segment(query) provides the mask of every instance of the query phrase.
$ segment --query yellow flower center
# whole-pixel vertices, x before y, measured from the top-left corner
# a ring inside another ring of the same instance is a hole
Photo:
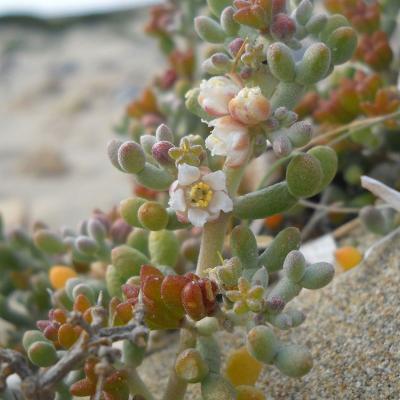
[[[191,186],[189,194],[190,198],[191,205],[197,207],[204,208],[208,207],[213,195],[213,191],[211,189],[209,185],[203,182],[199,182]]]

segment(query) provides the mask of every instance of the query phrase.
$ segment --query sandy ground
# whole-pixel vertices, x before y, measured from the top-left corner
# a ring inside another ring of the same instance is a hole
[[[112,128],[122,114],[126,103],[134,96],[160,66],[160,59],[155,42],[145,36],[141,30],[145,15],[142,11],[123,18],[112,18],[80,23],[62,29],[47,31],[43,29],[18,25],[0,25],[0,211],[6,214],[6,220],[20,219],[21,210],[29,216],[29,220],[40,219],[55,227],[66,224],[72,226],[89,215],[93,207],[108,208],[130,194],[129,178],[113,168],[107,159],[106,148],[107,141],[114,136]]]

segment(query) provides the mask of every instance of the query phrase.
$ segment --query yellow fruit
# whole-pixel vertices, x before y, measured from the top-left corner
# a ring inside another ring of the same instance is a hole
[[[265,397],[262,391],[252,386],[245,385],[241,385],[241,386],[236,387],[237,395],[237,400],[265,400]]]
[[[58,289],[64,288],[65,284],[68,279],[77,277],[77,274],[74,269],[70,268],[71,267],[63,266],[56,265],[52,267],[51,268],[49,272],[49,279],[51,284],[53,288]]]
[[[337,249],[335,252],[335,257],[338,264],[346,271],[353,268],[359,264],[362,260],[363,257],[359,250],[355,248],[350,246],[345,246],[347,247],[342,247]]]
[[[231,383],[235,386],[244,385],[254,385],[258,378],[262,369],[262,363],[257,360],[251,355],[248,352],[245,346],[242,347],[231,352],[228,356],[226,366],[226,376]]]

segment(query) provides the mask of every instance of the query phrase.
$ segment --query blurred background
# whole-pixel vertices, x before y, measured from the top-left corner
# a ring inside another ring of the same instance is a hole
[[[64,225],[73,226],[91,213],[93,205],[106,210],[130,194],[131,188],[128,178],[111,166],[106,154],[106,144],[113,136],[113,126],[120,120],[126,105],[162,65],[156,43],[144,35],[142,31],[147,6],[158,2],[152,0],[0,0],[0,211],[5,215],[6,225],[10,227],[40,219],[52,227]]]

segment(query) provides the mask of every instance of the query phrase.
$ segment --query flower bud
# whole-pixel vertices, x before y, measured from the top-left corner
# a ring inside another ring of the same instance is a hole
[[[157,142],[158,141],[165,141],[170,142],[172,143],[174,141],[174,137],[172,132],[169,127],[166,124],[162,124],[158,126],[158,127],[155,134]]]
[[[194,21],[196,31],[199,37],[203,40],[210,43],[223,43],[226,37],[226,35],[224,31],[218,23],[212,19],[208,17],[204,16],[197,16]]]
[[[231,287],[236,286],[238,281],[241,276],[242,270],[242,266],[240,261],[238,257],[232,257],[231,259],[225,260],[222,266],[216,267],[216,273],[219,280],[224,286]]]
[[[240,28],[240,25],[236,22],[234,18],[235,10],[233,7],[229,6],[224,9],[221,14],[220,21],[222,27],[227,34],[227,35],[232,36],[236,36]]]
[[[270,30],[272,35],[276,40],[281,41],[286,41],[292,38],[296,30],[296,26],[295,22],[292,18],[287,15],[283,13],[278,13],[275,17],[271,26]]]
[[[292,152],[293,148],[292,144],[290,140],[287,135],[283,134],[276,134],[272,141],[272,147],[274,152],[277,157],[285,157],[289,155]]]
[[[234,15],[234,20],[238,23],[244,25],[249,26],[256,29],[263,29],[268,28],[271,11],[271,9],[267,9],[263,8],[260,4],[250,5],[243,4],[243,8],[240,0],[235,0],[234,5],[238,8]]]
[[[357,45],[357,37],[356,33],[354,29],[350,27],[340,27],[333,32],[329,37],[326,43],[331,51],[332,63],[336,65],[342,64],[350,59],[356,49]]]
[[[303,255],[300,251],[292,250],[286,257],[283,265],[283,269],[287,277],[294,282],[298,282],[303,278],[306,267],[306,261]]]
[[[229,102],[229,112],[234,119],[246,125],[254,125],[266,120],[270,113],[270,105],[268,99],[261,94],[261,89],[258,87],[249,88],[245,87]]]
[[[315,157],[309,154],[299,154],[292,158],[286,170],[286,179],[290,193],[297,198],[308,197],[315,195],[320,187],[323,176],[323,172],[319,160]]]
[[[119,147],[118,152],[118,161],[120,165],[124,171],[130,173],[135,174],[139,172],[144,168],[146,160],[145,155],[140,145],[133,141],[129,141],[124,143]]]
[[[297,72],[296,81],[302,84],[306,85],[310,85],[315,83],[319,81],[325,77],[329,69],[331,61],[331,52],[325,44],[321,43],[314,43],[308,48],[304,54],[301,62],[297,66]]]
[[[338,165],[338,158],[336,153],[331,147],[327,146],[316,146],[309,150],[308,154],[314,157],[319,161],[322,171],[322,179],[318,191],[319,192],[321,191],[331,183],[335,176],[337,171]]]
[[[108,156],[113,166],[121,171],[123,171],[123,170],[118,160],[118,153],[119,149],[123,143],[123,141],[115,139],[113,139],[108,142],[107,146],[107,150]]]
[[[31,362],[36,365],[40,367],[48,367],[54,364],[58,361],[58,358],[56,350],[53,344],[49,342],[40,341],[34,343],[29,347],[28,352],[28,357]]]
[[[208,120],[210,119],[209,116],[204,110],[200,104],[198,100],[199,94],[200,94],[200,90],[199,88],[195,88],[190,90],[186,93],[185,100],[185,105],[188,110],[195,115],[203,119]]]
[[[303,287],[307,289],[317,289],[321,288],[325,286],[333,279],[334,273],[334,267],[329,263],[324,262],[320,262],[308,266],[305,270],[304,274],[302,278],[299,283]]]
[[[130,198],[120,201],[120,212],[122,217],[129,225],[138,227],[142,227],[142,226],[138,218],[138,211],[141,206],[146,203],[145,199],[137,197],[133,198]]]
[[[175,146],[170,142],[166,141],[160,141],[156,143],[155,143],[152,148],[152,155],[155,160],[162,166],[167,166],[172,165],[174,164],[174,160],[172,160],[168,153],[170,149]]]
[[[268,47],[267,54],[267,59],[269,67],[271,72],[278,80],[286,82],[290,82],[294,81],[296,75],[295,64],[291,49],[283,43],[278,42],[272,44]]]
[[[313,365],[313,361],[310,352],[305,347],[297,345],[289,345],[283,347],[279,350],[274,363],[279,370],[284,374],[290,377],[300,377],[308,373],[311,369]]]
[[[66,251],[66,247],[63,241],[62,237],[51,231],[47,229],[43,229],[35,232],[33,239],[36,246],[42,251],[49,254],[57,254],[62,253]]]
[[[192,348],[190,348],[181,352],[178,356],[175,363],[175,370],[178,377],[186,382],[192,383],[196,383],[202,381],[205,377],[208,374],[209,370],[207,365],[197,350]]]
[[[309,0],[302,0],[296,9],[294,13],[297,21],[300,25],[306,25],[306,24],[309,20],[312,14],[313,9],[313,5],[311,1]]]
[[[287,134],[291,142],[294,147],[301,147],[306,145],[310,141],[312,137],[313,127],[311,123],[306,121],[300,121],[293,124],[288,130]]]
[[[254,357],[259,361],[267,364],[271,364],[278,352],[280,345],[279,341],[274,334],[267,326],[260,325],[253,328],[248,332],[247,337],[247,348],[250,354]]]

